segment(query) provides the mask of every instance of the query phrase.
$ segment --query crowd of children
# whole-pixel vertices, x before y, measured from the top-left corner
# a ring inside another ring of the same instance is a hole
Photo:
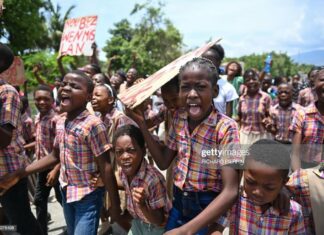
[[[40,67],[35,66],[34,73],[40,85],[32,92],[38,113],[32,120],[26,96],[20,96],[15,88],[0,78],[0,202],[7,220],[4,224],[16,225],[18,234],[48,234],[48,196],[54,187],[57,201],[61,204],[67,228],[66,233],[70,235],[97,234],[100,218],[103,222],[109,219],[111,225],[117,225],[120,230],[107,230],[113,234],[222,234],[225,228],[229,228],[229,234],[324,234],[324,227],[321,219],[324,214],[324,167],[323,163],[324,123],[324,67],[315,67],[308,73],[309,87],[303,88],[297,78],[291,82],[285,78],[273,80],[270,74],[249,67],[243,74],[241,63],[234,61],[228,62],[224,75],[219,71],[225,50],[219,45],[214,45],[199,58],[195,58],[183,65],[178,74],[162,87],[152,100],[148,99],[132,110],[124,106],[117,97],[118,93],[125,92],[140,81],[136,68],[130,68],[125,75],[121,70],[112,75],[103,73],[97,64],[86,65],[76,70],[65,72],[60,57],[58,61],[62,74],[62,79],[56,79],[55,86],[49,86],[39,77]],[[13,61],[13,54],[7,46],[0,44],[0,73],[6,70]],[[30,198],[36,206],[36,217],[31,213]],[[33,194],[31,190],[34,183],[31,177],[37,172],[37,180]]]

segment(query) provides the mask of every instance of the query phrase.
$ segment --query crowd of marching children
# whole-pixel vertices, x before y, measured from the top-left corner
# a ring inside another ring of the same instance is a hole
[[[26,88],[24,97],[12,86],[0,78],[0,201],[6,220],[0,222],[4,225],[15,225],[18,233],[31,235],[48,234],[48,198],[53,187],[57,201],[61,204],[66,224],[66,235],[97,234],[100,218],[102,223],[109,221],[113,229],[105,233],[142,235],[155,234],[222,234],[226,227],[231,234],[324,234],[324,225],[321,221],[324,215],[324,170],[322,149],[324,137],[324,67],[313,67],[303,84],[299,76],[272,78],[270,73],[250,68],[243,71],[240,62],[232,61],[221,71],[224,49],[218,44],[213,46],[200,57],[191,60],[182,66],[177,76],[164,85],[150,98],[134,109],[129,109],[118,99],[117,94],[127,92],[134,84],[144,81],[138,77],[136,68],[130,68],[126,74],[120,70],[113,74],[103,73],[97,64],[89,64],[77,70],[65,72],[60,57],[58,61],[63,78],[56,79],[54,85],[46,84],[39,75],[41,67],[36,65],[33,71],[39,85],[32,93],[38,113],[35,117],[31,117]],[[13,54],[7,46],[0,44],[0,73],[8,69],[13,60]],[[36,218],[32,212],[30,205],[31,200],[36,205]]]

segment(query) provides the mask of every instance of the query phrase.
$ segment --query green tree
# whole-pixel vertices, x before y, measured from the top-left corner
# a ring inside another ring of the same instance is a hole
[[[50,46],[57,52],[59,51],[61,38],[63,32],[65,21],[69,18],[72,11],[75,7],[75,5],[70,6],[66,12],[65,12],[62,17],[61,7],[58,3],[55,8],[51,0],[47,0],[46,4],[46,8],[49,12],[50,14],[50,18],[48,24],[49,36],[51,44]]]
[[[285,53],[277,53],[273,51],[271,52],[273,60],[271,71],[272,76],[291,76],[298,73],[308,73],[308,72],[312,66],[313,65],[298,64],[293,62],[291,58]],[[245,69],[251,68],[255,68],[259,70],[259,71],[263,69],[264,65],[264,62],[266,57],[269,53],[264,53],[262,54],[255,54],[247,55],[237,58],[226,58],[225,62],[226,61],[228,61],[235,60],[244,62],[244,65]]]
[[[107,58],[114,56],[118,57],[113,62],[111,66],[112,70],[123,68],[127,69],[134,66],[142,76],[153,73],[169,63],[181,55],[182,37],[179,31],[177,30],[169,19],[165,18],[162,10],[164,5],[160,4],[156,7],[152,6],[148,3],[143,4],[136,4],[131,14],[131,16],[143,11],[145,12],[139,23],[132,27],[128,20],[124,19],[114,25],[113,29],[108,31],[112,35],[111,39],[107,40],[106,46],[103,50],[106,52]]]
[[[49,83],[54,83],[54,79],[57,77],[61,77],[61,75],[59,71],[57,63],[57,59],[56,59],[58,55],[57,53],[52,53],[48,50],[45,50],[34,53],[30,53],[22,56],[22,58],[24,62],[25,72],[29,85],[29,87],[33,87],[37,85],[38,84],[32,72],[33,68],[36,64],[39,64],[41,68],[40,74],[43,80]],[[66,69],[71,69],[74,63],[74,58],[72,57],[67,56],[63,58],[64,66],[65,64]]]
[[[49,42],[48,37],[45,17],[44,16],[44,4],[43,0],[6,0],[4,3],[5,9],[0,19],[0,38],[6,38],[9,44],[15,53],[23,54],[27,52],[39,49],[43,49],[47,47]]]

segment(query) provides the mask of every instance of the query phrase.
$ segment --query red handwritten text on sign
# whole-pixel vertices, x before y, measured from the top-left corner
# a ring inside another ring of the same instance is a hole
[[[96,16],[89,16],[83,17],[78,18],[70,19],[65,22],[64,30],[62,35],[60,48],[59,55],[82,55],[91,56],[92,52],[91,45],[95,41],[95,37],[97,21],[98,17]]]

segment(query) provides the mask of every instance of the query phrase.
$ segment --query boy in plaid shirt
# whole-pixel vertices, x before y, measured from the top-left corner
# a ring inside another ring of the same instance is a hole
[[[53,92],[49,86],[45,85],[39,85],[34,92],[34,96],[35,104],[39,112],[35,119],[36,132],[35,139],[35,155],[37,160],[47,156],[53,151],[53,147],[54,141],[56,134],[56,124],[58,117],[53,108],[54,100]],[[49,195],[52,188],[53,187],[55,191],[55,195],[57,200],[61,205],[62,199],[59,187],[58,178],[60,168],[60,164],[57,164],[53,169],[49,169],[38,173],[38,175],[34,203],[36,206],[37,221],[38,220],[42,228],[45,235],[47,234],[47,204]]]
[[[292,170],[294,171],[300,168],[309,168],[314,167],[324,160],[322,146],[324,142],[324,67],[319,67],[315,75],[314,86],[318,99],[315,103],[312,103],[308,106],[301,110],[297,112],[293,119],[290,127],[290,131],[292,131],[293,135],[292,166]]]
[[[44,170],[61,162],[60,174],[59,178],[61,190],[64,214],[67,225],[68,234],[97,234],[97,230],[99,223],[100,208],[102,208],[104,188],[93,184],[93,178],[101,177],[111,197],[112,203],[111,215],[112,219],[119,220],[121,211],[116,182],[111,164],[108,155],[108,151],[110,148],[105,126],[100,119],[90,114],[86,109],[86,105],[91,99],[93,88],[93,84],[91,80],[87,75],[80,71],[73,71],[66,74],[63,80],[59,93],[61,97],[61,101],[60,105],[63,111],[67,112],[66,116],[59,119],[56,125],[56,137],[54,141],[54,148],[52,153],[27,167],[8,175],[2,179],[0,183],[1,187],[6,189],[21,178],[32,173]]]
[[[290,206],[287,216],[272,206],[277,197],[284,186],[288,179],[290,161],[290,157],[284,146],[272,140],[263,139],[256,142],[250,147],[249,152],[245,160],[243,179],[244,178],[243,189],[236,204],[232,207],[230,218],[230,234],[238,235],[253,234],[305,234],[305,228],[303,215],[301,206],[294,201],[290,200]]]
[[[267,130],[272,133],[275,137],[274,139],[279,142],[285,144],[291,144],[292,140],[292,136],[290,134],[289,127],[291,123],[292,118],[298,110],[302,109],[302,107],[292,101],[292,86],[287,83],[281,83],[278,87],[278,97],[279,103],[274,105],[270,107],[270,117],[265,119],[263,121]]]
[[[21,105],[19,95],[14,87],[10,86],[0,79],[0,134],[1,138],[0,145],[0,179],[6,175],[14,172],[26,165],[26,157],[23,146],[25,142],[22,136],[21,109]],[[1,192],[0,202],[8,219],[10,224],[17,226],[17,232],[21,234],[33,234],[37,235],[42,234],[41,228],[32,213],[28,197],[27,184],[27,179],[23,177],[11,184],[12,188],[5,192]],[[10,49],[2,44],[0,44],[0,73],[9,68],[13,60],[13,54]]]

